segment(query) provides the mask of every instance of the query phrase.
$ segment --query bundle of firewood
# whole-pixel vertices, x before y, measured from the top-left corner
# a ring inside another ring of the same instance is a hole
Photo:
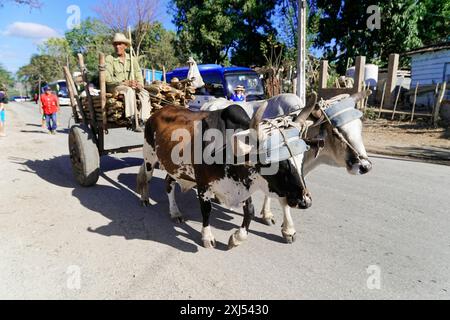
[[[106,106],[105,110],[106,110],[107,123],[114,123],[120,125],[124,125],[128,124],[129,120],[125,118],[125,108],[122,95],[114,96],[111,94],[107,94]],[[96,119],[99,123],[103,121],[103,115],[101,105],[101,96],[92,96],[93,104],[95,112]],[[88,121],[91,118],[89,108],[88,101],[87,97],[82,100],[84,114],[85,114]]]
[[[160,109],[168,105],[182,106],[187,108],[189,101],[194,100],[195,88],[191,86],[192,81],[187,80],[179,81],[175,79],[170,84],[160,81],[156,81],[144,88],[150,93],[150,100],[152,107],[152,112]],[[122,126],[126,126],[131,125],[131,120],[125,117],[125,111],[124,98],[122,94],[115,95],[107,93],[106,108],[105,106],[107,121],[109,123],[113,123]],[[91,94],[97,122],[103,122],[103,115],[101,105],[101,96]],[[91,117],[90,114],[88,101],[87,97],[82,97],[83,111],[89,121]],[[139,107],[139,100],[138,102],[138,109]]]
[[[158,110],[168,105],[182,106],[187,108],[189,101],[195,100],[195,87],[192,86],[192,81],[188,80],[181,81],[174,79],[169,83],[159,81],[155,81],[151,84],[144,88],[150,93],[150,98],[152,107],[152,111]]]

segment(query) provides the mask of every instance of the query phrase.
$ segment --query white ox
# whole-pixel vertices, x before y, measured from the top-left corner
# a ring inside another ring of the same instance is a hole
[[[372,165],[367,155],[362,136],[362,122],[360,118],[356,118],[337,128],[329,121],[326,120],[325,114],[318,105],[308,121],[311,126],[307,134],[308,139],[319,141],[323,141],[310,149],[305,155],[304,164],[304,174],[305,176],[315,168],[323,164],[333,166],[346,168],[349,173],[353,175],[360,175],[368,173],[372,169]],[[268,104],[267,108],[264,114],[264,118],[268,119],[283,115],[287,115],[292,113],[298,111],[304,107],[300,99],[294,94],[283,94],[267,100]],[[261,214],[264,222],[266,225],[275,224],[273,213],[271,211],[271,200],[266,196]],[[203,106],[202,110],[219,110],[237,103],[224,99],[216,99]],[[251,117],[259,107],[263,105],[266,100],[259,101],[239,103]],[[354,107],[356,107],[356,103],[369,95],[371,91],[367,91],[355,95],[349,98],[354,99]],[[284,236],[288,243],[295,241],[296,230],[289,230],[289,234],[294,236],[288,237]],[[285,213],[284,221],[292,221],[289,213]],[[316,100],[312,103],[316,104]]]

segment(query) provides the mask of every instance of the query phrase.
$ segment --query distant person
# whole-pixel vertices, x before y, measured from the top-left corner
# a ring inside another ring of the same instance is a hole
[[[233,96],[232,94],[230,101],[231,100],[235,102],[245,102],[246,100],[245,92],[245,88],[241,85],[239,85],[235,88],[234,92]]]
[[[0,87],[0,137],[4,137],[6,136],[5,131],[5,125],[6,117],[5,112],[5,105],[8,104],[8,99],[6,87],[5,88],[2,84]]]
[[[115,54],[106,57],[106,77],[107,91],[110,93],[116,93],[123,94],[125,98],[125,116],[133,120],[134,131],[139,132],[143,131],[139,124],[139,114],[137,106],[136,95],[141,102],[140,119],[144,121],[150,117],[151,112],[150,95],[144,88],[144,82],[143,75],[140,68],[137,57],[133,57],[125,51],[131,46],[131,42],[124,34],[118,33],[114,35],[113,43]]]
[[[59,104],[58,97],[53,94],[50,87],[45,87],[45,93],[41,97],[41,103],[42,113],[45,117],[47,127],[49,134],[56,135],[57,123],[57,113],[59,110]]]

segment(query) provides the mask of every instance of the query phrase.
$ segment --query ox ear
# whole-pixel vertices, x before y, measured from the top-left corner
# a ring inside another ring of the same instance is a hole
[[[362,100],[367,98],[368,97],[372,94],[372,91],[369,89],[362,91],[351,96],[355,101],[356,103]]]

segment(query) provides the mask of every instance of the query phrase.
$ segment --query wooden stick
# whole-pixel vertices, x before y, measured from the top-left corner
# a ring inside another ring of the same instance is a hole
[[[382,98],[380,106],[378,118],[382,117],[381,116],[382,110],[383,110],[383,106],[385,98],[385,94],[387,86],[387,82],[385,82],[383,86],[382,94]]]
[[[105,56],[102,52],[99,55],[99,71],[100,93],[100,100],[101,104],[102,118],[103,128],[106,129],[107,127],[107,120],[106,99],[106,71]]]
[[[416,84],[415,92],[414,96],[412,112],[411,118],[410,122],[413,122],[415,110],[417,98],[417,94],[419,86],[419,80]]]
[[[400,83],[396,99],[393,112],[391,120],[394,120],[395,115],[398,103],[398,102],[400,95],[403,82],[404,78],[402,77],[400,81]]]
[[[433,123],[434,127],[437,127],[438,117],[439,119],[439,114],[442,102],[445,95],[447,83],[446,80],[442,85],[436,103],[433,114]]]
[[[163,68],[163,82],[166,83],[167,81],[166,73],[166,69],[164,65]]]
[[[72,87],[69,79],[70,75],[70,72],[67,66],[64,66],[63,69],[66,80],[67,87],[71,103],[72,110],[74,118],[76,123],[78,123],[80,122],[78,112],[77,112],[75,96],[73,92],[73,88]]]
[[[91,129],[95,136],[98,132],[97,131],[97,122],[95,119],[95,111],[94,109],[92,96],[90,95],[89,84],[89,83],[85,66],[84,62],[84,58],[82,54],[78,54],[79,65],[85,87],[85,92],[86,92],[89,110],[91,121]],[[95,141],[98,142],[97,137],[95,137]]]

